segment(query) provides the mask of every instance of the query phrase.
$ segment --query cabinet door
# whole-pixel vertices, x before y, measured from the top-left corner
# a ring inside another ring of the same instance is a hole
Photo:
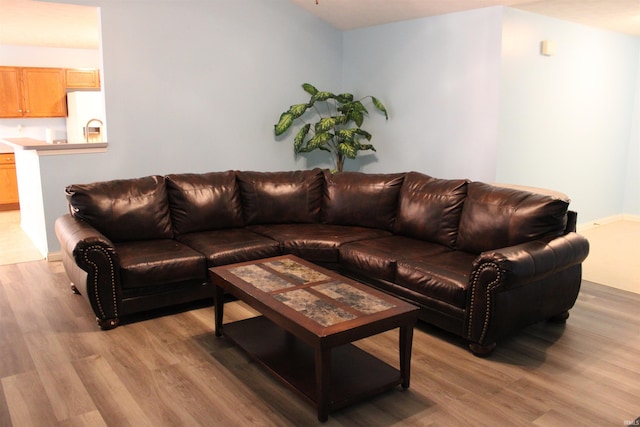
[[[66,94],[64,84],[64,70],[51,68],[23,68],[23,89],[25,101],[24,117],[66,117],[67,113],[66,102]]]
[[[99,70],[95,69],[66,69],[66,88],[81,88],[100,89],[100,83]]]
[[[0,67],[0,117],[23,117],[22,102],[22,93],[20,89],[20,68],[14,67]]]
[[[13,204],[18,203],[19,199],[15,162],[13,153],[0,153],[0,205],[5,204]]]

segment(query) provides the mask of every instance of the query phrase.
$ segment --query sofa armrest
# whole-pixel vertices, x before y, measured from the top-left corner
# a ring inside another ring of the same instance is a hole
[[[513,246],[481,253],[474,262],[470,279],[470,290],[467,305],[467,316],[465,327],[467,337],[471,342],[486,346],[492,345],[499,338],[530,324],[557,316],[567,312],[574,304],[579,291],[581,280],[581,264],[589,253],[589,244],[586,238],[574,232],[548,240],[536,240]]]
[[[485,264],[492,263],[506,276],[500,286],[517,286],[532,280],[539,278],[580,263],[587,257],[589,250],[589,244],[586,238],[574,232],[571,232],[565,235],[555,238],[549,241],[541,240],[532,241],[509,247],[481,253],[478,258],[474,261],[473,268],[474,273],[480,272]]]
[[[64,268],[76,291],[83,295],[89,302],[95,314],[99,325],[104,329],[110,329],[118,325],[119,308],[122,298],[120,276],[120,263],[115,247],[109,239],[89,224],[70,215],[66,214],[55,221],[55,231],[60,243]]]

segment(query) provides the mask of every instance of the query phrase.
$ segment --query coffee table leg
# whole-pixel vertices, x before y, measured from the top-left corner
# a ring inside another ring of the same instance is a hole
[[[318,415],[318,420],[324,422],[328,420],[328,412],[327,407],[328,405],[330,381],[331,363],[331,353],[330,349],[316,349],[315,356],[316,384],[316,399]]]
[[[215,336],[220,337],[222,334],[223,314],[224,304],[224,295],[223,288],[219,286],[214,286],[214,294],[215,316]]]
[[[400,327],[399,349],[400,363],[400,370],[402,381],[402,387],[406,389],[409,388],[410,382],[410,371],[412,347],[413,329],[413,324]]]

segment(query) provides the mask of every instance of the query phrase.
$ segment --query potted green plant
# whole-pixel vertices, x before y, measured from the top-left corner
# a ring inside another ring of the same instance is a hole
[[[364,139],[370,142],[372,135],[361,127],[368,111],[363,102],[368,99],[378,111],[383,113],[388,120],[387,110],[380,100],[372,96],[368,96],[355,100],[353,95],[349,93],[335,94],[325,91],[319,91],[311,84],[305,83],[301,86],[311,97],[308,103],[294,104],[286,111],[281,114],[278,122],[274,127],[276,137],[282,135],[291,127],[296,119],[302,122],[302,126],[298,131],[294,139],[294,150],[295,154],[310,152],[316,150],[322,150],[331,153],[337,171],[342,172],[345,159],[355,159],[359,151],[368,150],[376,151],[372,144],[360,142]],[[309,123],[304,120],[305,113],[311,119],[317,119],[315,123]]]

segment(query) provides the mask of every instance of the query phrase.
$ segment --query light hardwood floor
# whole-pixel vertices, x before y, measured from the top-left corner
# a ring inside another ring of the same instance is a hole
[[[640,220],[619,220],[613,222],[590,226],[578,231],[590,241],[590,253],[583,265],[583,278],[587,280],[640,294],[640,243]]]
[[[21,228],[20,223],[21,218],[19,209],[10,211],[0,211],[0,265],[13,264],[13,263],[31,261],[44,259],[44,257],[38,250]]]
[[[142,318],[109,331],[99,331],[84,297],[72,294],[60,262],[36,261],[0,266],[0,426],[299,426],[318,425],[315,410],[252,362],[241,351],[213,334],[213,307],[203,307],[153,318]],[[584,281],[580,296],[565,326],[545,323],[531,326],[513,338],[501,342],[492,357],[482,360],[471,355],[461,340],[422,324],[415,329],[411,387],[407,392],[399,389],[331,414],[327,426],[551,426],[622,426],[640,417],[640,315],[640,295]],[[358,345],[397,367],[397,331],[393,331],[360,341]],[[238,302],[231,302],[225,311],[225,322],[253,315],[251,311]]]

